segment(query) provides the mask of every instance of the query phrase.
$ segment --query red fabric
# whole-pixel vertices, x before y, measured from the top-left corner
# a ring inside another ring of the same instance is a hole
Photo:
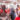
[[[5,9],[5,13],[7,13],[7,9]]]
[[[15,20],[20,20],[20,17],[16,17]]]
[[[1,10],[1,14],[3,12],[2,8]]]
[[[10,12],[10,9],[8,9],[7,13],[9,16]]]
[[[0,14],[4,12],[3,11],[1,8],[0,13]]]
[[[10,12],[10,10],[7,11]]]

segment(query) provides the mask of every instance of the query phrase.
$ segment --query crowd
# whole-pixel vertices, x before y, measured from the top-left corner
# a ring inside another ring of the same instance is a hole
[[[20,4],[19,6],[18,4],[16,9],[12,8],[14,7],[8,8],[7,9],[5,5],[1,5],[0,12],[0,17],[1,19],[0,20],[4,20],[2,19],[7,20],[18,20],[19,19],[20,20]],[[4,17],[5,17],[5,18],[4,19]]]
[[[1,2],[0,5],[0,20],[20,20],[20,0],[11,0],[13,1],[9,0],[3,1],[5,0],[1,1],[0,2]]]

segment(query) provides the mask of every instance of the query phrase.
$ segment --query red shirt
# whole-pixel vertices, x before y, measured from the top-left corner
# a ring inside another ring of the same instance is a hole
[[[2,8],[1,10],[1,14],[3,12]]]
[[[15,20],[20,20],[20,17],[16,17]]]
[[[5,13],[7,13],[7,9],[5,9]]]
[[[0,9],[0,14],[4,12],[2,11],[4,10]]]

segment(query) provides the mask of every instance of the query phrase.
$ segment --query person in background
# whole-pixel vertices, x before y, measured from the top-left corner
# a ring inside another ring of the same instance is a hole
[[[15,18],[15,20],[20,20],[20,12],[18,12],[18,17]]]
[[[18,15],[18,11],[19,5],[17,5],[16,12],[16,18]]]
[[[3,13],[3,14],[1,15],[6,16],[6,12],[7,13],[5,5],[2,5]]]
[[[16,20],[20,20],[20,5],[18,7],[17,14],[18,16],[14,19]]]
[[[13,8],[11,8],[11,14],[10,12],[11,20],[14,20],[15,16],[15,14],[14,16],[15,12]]]

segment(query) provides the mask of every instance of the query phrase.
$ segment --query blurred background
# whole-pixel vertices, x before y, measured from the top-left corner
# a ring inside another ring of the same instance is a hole
[[[0,0],[0,20],[15,20],[15,17],[18,17],[18,11],[17,10],[19,6],[20,8],[20,0]]]

